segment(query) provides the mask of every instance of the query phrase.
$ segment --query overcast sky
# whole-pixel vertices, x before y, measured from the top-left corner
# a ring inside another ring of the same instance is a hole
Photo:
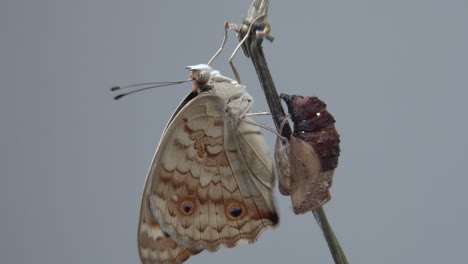
[[[187,84],[148,91],[114,102],[109,90],[110,86],[149,81],[167,81],[185,79],[189,75],[184,66],[207,62],[218,47],[222,38],[224,21],[240,22],[246,15],[251,1],[179,1],[65,0],[19,1],[8,0],[0,2],[0,77],[2,94],[0,98],[0,263],[139,263],[136,236],[140,199],[146,174],[161,134],[172,112],[191,87]],[[468,1],[446,0],[338,1],[271,1],[269,17],[275,42],[264,42],[264,49],[279,92],[319,96],[337,120],[336,126],[341,136],[342,154],[334,177],[333,198],[324,208],[351,263],[461,263],[465,259],[468,242],[468,175],[466,171],[468,139],[467,107],[468,69]],[[281,220],[279,228],[264,232],[257,243],[191,257],[189,263],[333,263],[326,244],[311,214],[295,216],[290,207],[290,200],[276,193]],[[243,81],[257,102],[253,111],[268,111],[252,64],[241,54],[234,59]],[[231,31],[227,51],[212,65],[228,76],[233,76],[227,60],[237,41]],[[266,131],[266,136],[272,149],[276,137]],[[268,116],[256,120],[272,125]]]

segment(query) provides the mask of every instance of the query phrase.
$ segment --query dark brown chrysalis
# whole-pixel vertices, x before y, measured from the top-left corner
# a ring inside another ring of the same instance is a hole
[[[286,102],[291,119],[294,125],[294,131],[288,143],[277,141],[275,152],[275,157],[278,169],[279,184],[280,192],[284,195],[291,195],[293,209],[296,214],[301,214],[307,212],[325,204],[331,197],[329,190],[332,184],[332,178],[334,171],[338,164],[338,159],[340,151],[339,145],[340,139],[334,125],[335,121],[334,117],[327,111],[325,103],[316,97],[280,94],[280,97]]]
[[[287,103],[288,111],[294,124],[294,129],[293,136],[305,141],[313,147],[320,160],[321,166],[321,171],[326,171],[335,169],[338,164],[338,160],[340,152],[339,143],[340,142],[339,135],[335,128],[335,118],[326,110],[326,104],[318,98],[314,96],[302,96],[281,94],[280,97]]]

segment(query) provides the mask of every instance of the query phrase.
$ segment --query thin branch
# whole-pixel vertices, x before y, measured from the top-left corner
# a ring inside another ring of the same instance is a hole
[[[326,214],[322,206],[312,211],[317,222],[321,229],[326,240],[332,256],[336,264],[348,264],[348,262],[345,254],[341,247],[339,242],[335,235],[333,230],[331,226],[328,221]]]
[[[270,72],[262,47],[263,37],[269,36],[270,27],[266,18],[269,0],[254,0],[254,1],[248,12],[249,16],[245,19],[243,24],[239,28],[239,38],[242,39],[247,35],[249,35],[245,45],[243,45],[244,52],[249,58],[249,55],[256,70],[258,78],[265,95],[274,122],[277,129],[283,137],[290,138],[292,130],[288,123],[283,126],[283,130],[279,131],[282,123],[286,115],[281,103],[278,93]],[[347,259],[329,223],[323,207],[320,207],[312,211],[320,228],[321,228],[328,245],[333,258],[336,264],[348,264]],[[264,19],[256,20],[257,17],[262,15],[266,17]],[[253,27],[248,23],[253,21],[256,21]],[[250,32],[246,32],[248,28],[252,28]]]
[[[275,126],[282,136],[288,138],[292,135],[292,129],[287,122],[283,127],[283,131],[279,131],[286,115],[281,103],[278,93],[270,72],[268,66],[261,44],[264,39],[253,37],[253,41],[251,43],[249,52],[251,55],[251,59],[255,69],[262,88],[264,92]]]

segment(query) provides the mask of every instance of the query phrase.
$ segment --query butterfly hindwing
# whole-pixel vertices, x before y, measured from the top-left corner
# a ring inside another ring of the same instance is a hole
[[[276,225],[277,218],[271,194],[273,184],[272,162],[265,153],[255,153],[265,149],[265,143],[257,127],[241,122],[226,114],[227,106],[224,99],[215,95],[205,94],[196,98],[180,112],[168,128],[150,172],[150,177],[154,177],[149,198],[153,212],[165,230],[177,243],[195,251],[203,249],[214,251],[221,245],[233,248],[240,240],[255,241],[263,227]]]

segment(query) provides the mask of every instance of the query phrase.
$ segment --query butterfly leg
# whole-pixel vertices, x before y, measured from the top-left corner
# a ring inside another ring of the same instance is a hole
[[[224,35],[220,48],[218,50],[209,61],[207,64],[208,65],[210,65],[215,58],[224,50],[224,47],[228,37],[227,35],[227,31],[230,27],[230,23],[227,21],[225,21],[224,28]]]
[[[234,51],[229,59],[229,64],[230,64],[236,79],[239,84],[241,84],[241,82],[239,74],[236,68],[233,63],[233,60],[239,49],[239,48],[243,46],[243,45],[247,40],[249,38],[252,27],[255,23],[258,20],[265,17],[267,15],[261,15],[256,18],[252,22],[249,27],[247,31],[247,33],[244,37],[240,42]],[[268,28],[268,33],[269,31],[269,26]]]

